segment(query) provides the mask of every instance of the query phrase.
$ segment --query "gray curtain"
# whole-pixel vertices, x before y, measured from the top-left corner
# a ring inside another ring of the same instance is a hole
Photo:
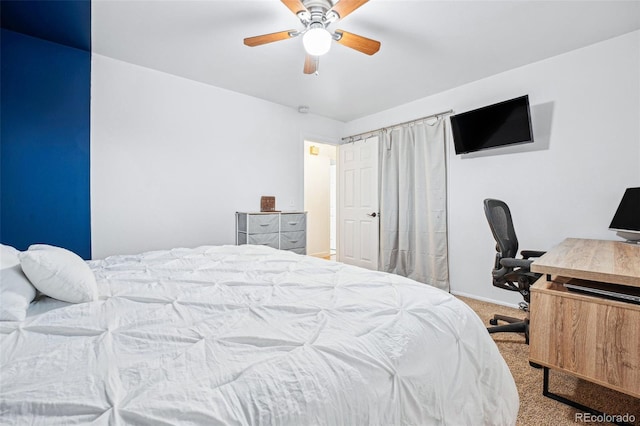
[[[449,291],[448,264],[446,194],[445,120],[441,117],[394,128],[385,132],[380,147],[380,190],[381,231],[380,236],[380,269],[410,278]]]

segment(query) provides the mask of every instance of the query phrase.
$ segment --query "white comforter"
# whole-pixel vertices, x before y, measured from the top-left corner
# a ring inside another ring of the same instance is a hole
[[[0,420],[3,424],[188,425],[389,425],[393,424],[446,425],[516,424],[518,397],[513,378],[484,325],[470,308],[449,294],[402,277],[257,246],[224,246],[152,252],[134,256],[116,256],[90,263],[98,282],[101,298],[98,302],[71,305],[46,298],[32,305],[25,322],[0,322]]]

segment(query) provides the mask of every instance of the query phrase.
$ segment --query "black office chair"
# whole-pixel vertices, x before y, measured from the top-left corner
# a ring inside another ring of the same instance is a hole
[[[495,314],[489,323],[495,327],[488,327],[489,333],[504,332],[517,332],[525,334],[526,343],[529,344],[529,329],[528,306],[530,299],[529,289],[541,275],[530,272],[530,266],[534,258],[542,256],[545,252],[541,251],[523,250],[521,254],[522,258],[516,258],[518,247],[518,242],[515,232],[509,208],[505,202],[494,199],[484,199],[484,206],[485,214],[496,242],[496,255],[494,267],[492,271],[493,285],[500,288],[521,293],[524,299],[520,304],[520,308],[527,313],[527,317],[523,319]],[[498,325],[499,321],[507,322],[505,325]]]

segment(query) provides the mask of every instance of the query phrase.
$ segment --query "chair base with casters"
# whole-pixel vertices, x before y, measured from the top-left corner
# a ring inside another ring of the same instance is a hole
[[[499,314],[495,314],[489,322],[493,327],[487,327],[488,333],[509,332],[521,333],[524,334],[526,344],[529,344],[529,316],[530,286],[533,285],[540,275],[529,272],[529,265],[534,261],[528,258],[534,254],[540,254],[540,252],[523,251],[523,259],[513,259],[497,258],[496,262],[500,267],[493,270],[493,285],[497,287],[513,291],[518,291],[523,297],[524,301],[519,303],[519,308],[526,313],[526,318],[520,318],[508,316]],[[499,322],[507,323],[500,326]]]
[[[496,251],[494,267],[492,271],[492,278],[494,286],[502,289],[519,292],[525,301],[520,303],[520,308],[527,313],[526,318],[518,318],[496,314],[489,322],[493,327],[487,327],[488,333],[509,332],[523,333],[527,344],[529,343],[529,322],[528,307],[530,286],[534,284],[541,275],[530,272],[530,266],[534,258],[542,256],[545,252],[541,251],[524,250],[520,252],[521,258],[516,258],[518,250],[518,242],[515,232],[509,208],[503,201],[492,199],[485,199],[484,204],[485,214],[496,242]],[[507,323],[499,326],[499,322]]]
[[[524,333],[525,337],[526,344],[530,343],[529,342],[529,318],[518,318],[496,314],[495,314],[493,318],[488,322],[495,327],[488,327],[487,329],[489,333],[508,332]],[[501,321],[508,323],[503,325],[498,325],[500,320]]]

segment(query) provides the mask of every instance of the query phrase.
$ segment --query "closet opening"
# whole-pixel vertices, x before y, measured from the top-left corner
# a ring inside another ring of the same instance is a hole
[[[336,221],[337,208],[336,203],[337,195],[337,169],[336,164],[337,146],[328,144],[305,140],[304,145],[304,209],[307,213],[307,254],[332,260],[336,260],[337,240]]]

